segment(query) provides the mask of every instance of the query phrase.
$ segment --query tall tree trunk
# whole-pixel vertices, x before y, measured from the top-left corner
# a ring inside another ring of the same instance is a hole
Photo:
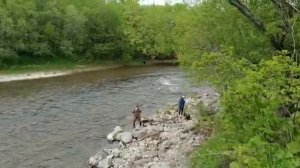
[[[293,17],[299,10],[288,2],[284,0],[271,0],[277,8],[279,12],[283,12],[282,20],[283,24],[278,27],[282,30],[280,32],[273,34],[268,32],[268,31],[265,26],[265,23],[257,16],[240,0],[228,0],[230,4],[234,6],[236,8],[254,25],[256,29],[266,35],[267,35],[270,40],[271,44],[276,50],[281,51],[285,49],[289,50],[291,48],[285,48],[284,42],[285,42],[286,35],[291,32],[291,26],[288,21],[288,19]]]

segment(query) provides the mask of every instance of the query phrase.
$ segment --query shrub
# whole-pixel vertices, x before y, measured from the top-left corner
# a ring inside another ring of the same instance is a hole
[[[194,157],[192,160],[192,167],[201,167],[205,168],[216,167],[226,167],[235,168],[239,167],[258,168],[283,168],[292,168],[300,166],[300,135],[298,131],[300,117],[296,116],[299,110],[300,90],[300,67],[288,57],[284,56],[276,56],[271,60],[265,61],[261,61],[255,69],[247,71],[244,78],[236,81],[235,84],[224,93],[221,102],[223,108],[221,113],[217,117],[214,135],[194,153]],[[281,115],[284,108],[288,115]]]

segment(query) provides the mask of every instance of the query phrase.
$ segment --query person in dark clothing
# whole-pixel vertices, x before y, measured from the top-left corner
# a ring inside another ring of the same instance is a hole
[[[181,97],[178,102],[178,109],[179,115],[183,115],[185,103],[184,96],[181,96]]]
[[[141,115],[140,115],[142,112],[139,107],[138,104],[133,111],[133,128],[135,128],[135,122],[138,121],[139,121],[140,127],[142,126],[141,117]]]

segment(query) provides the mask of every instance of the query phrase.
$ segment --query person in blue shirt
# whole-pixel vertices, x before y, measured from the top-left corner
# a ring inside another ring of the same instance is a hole
[[[183,115],[185,103],[184,96],[181,96],[178,102],[178,109],[179,115]]]

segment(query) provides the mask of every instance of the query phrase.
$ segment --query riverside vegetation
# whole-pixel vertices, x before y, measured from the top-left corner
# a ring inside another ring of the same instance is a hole
[[[183,36],[179,59],[185,69],[196,82],[208,82],[217,88],[221,96],[220,101],[220,112],[214,115],[205,112],[200,122],[205,126],[214,128],[211,137],[194,152],[191,158],[191,167],[212,168],[218,167],[223,168],[291,168],[300,167],[300,118],[299,114],[300,88],[300,70],[299,66],[300,24],[299,16],[300,2],[295,0],[280,0],[262,1],[250,0],[246,1],[236,0],[221,1],[217,0],[207,0],[192,9],[192,21],[188,22],[190,26]]]
[[[4,0],[0,0],[0,68],[5,69],[14,67],[18,68],[24,66],[27,68],[31,65],[43,65],[44,68],[54,63],[54,68],[64,66],[72,66],[78,64],[101,63],[109,62],[126,63],[136,60],[143,60],[151,58],[164,59],[173,59],[175,55],[175,51],[171,31],[175,25],[173,16],[175,16],[175,8],[185,10],[184,6],[176,7],[141,7],[135,1],[123,3],[118,3],[114,1],[107,3],[103,0],[88,0],[84,1],[76,0],[56,0],[52,1],[44,0],[14,0],[10,1]]]
[[[2,0],[0,7],[0,55],[1,67],[27,63],[32,61],[52,59],[59,57],[77,61],[101,61],[107,59],[119,59],[125,62],[133,59],[157,57],[159,58],[176,57],[180,62],[182,69],[188,73],[195,83],[208,83],[216,88],[220,95],[220,111],[216,114],[202,112],[200,117],[200,127],[209,128],[212,136],[191,155],[190,166],[208,168],[220,167],[241,168],[245,167],[254,168],[264,167],[281,168],[289,168],[300,167],[300,134],[299,130],[300,118],[299,114],[300,86],[299,50],[300,40],[300,2],[296,0],[272,0],[268,1],[246,0],[210,0],[200,1],[192,6],[186,5],[164,6],[139,6],[135,1],[123,1],[119,3],[112,2],[107,4],[97,0],[89,0],[85,1],[73,0],[48,1],[44,0],[26,1],[19,0],[11,1]]]

